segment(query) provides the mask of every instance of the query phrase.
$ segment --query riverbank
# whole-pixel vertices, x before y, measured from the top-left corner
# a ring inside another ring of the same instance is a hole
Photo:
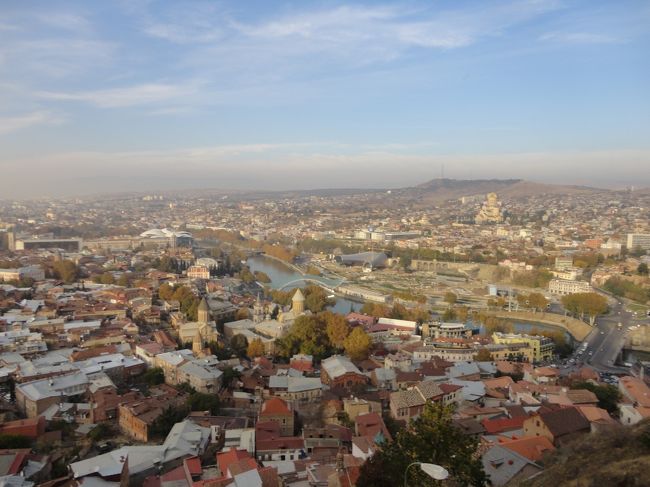
[[[511,321],[533,323],[538,323],[559,328],[568,333],[577,341],[584,341],[593,328],[587,324],[577,319],[571,317],[559,315],[551,313],[542,312],[536,313],[520,311],[503,312],[497,311],[495,312],[488,312],[488,314],[497,318]]]

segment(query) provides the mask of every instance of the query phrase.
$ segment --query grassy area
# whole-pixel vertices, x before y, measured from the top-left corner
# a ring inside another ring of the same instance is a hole
[[[637,312],[637,313],[645,315],[650,309],[648,306],[635,303],[633,303],[626,306],[626,309],[631,312]]]

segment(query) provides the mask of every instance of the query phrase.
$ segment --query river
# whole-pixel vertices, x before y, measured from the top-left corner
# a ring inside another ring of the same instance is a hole
[[[297,287],[301,287],[305,285],[304,278],[307,277],[321,282],[325,286],[332,288],[337,286],[340,282],[320,276],[304,276],[277,260],[260,255],[251,257],[247,260],[247,264],[252,272],[259,271],[266,273],[271,280],[270,286],[275,289],[282,288],[289,283],[285,290]],[[358,311],[362,305],[361,303],[337,296],[335,305],[331,307],[331,311],[343,314],[349,313],[351,309]],[[526,323],[513,323],[513,331],[516,333],[529,333],[531,329],[536,328],[541,331],[564,331],[560,328],[544,324]],[[480,333],[485,334],[485,329],[481,325]],[[565,333],[566,338],[570,340],[570,335]]]
[[[325,286],[332,288],[338,286],[338,281],[319,276],[304,276],[285,265],[277,260],[262,256],[254,256],[247,259],[247,264],[252,272],[259,271],[266,273],[271,280],[270,287],[276,289],[283,288],[286,284],[290,284],[283,289],[286,290],[296,287],[301,287],[306,284],[303,279],[306,277],[321,282]],[[336,296],[336,305],[329,307],[331,311],[343,314],[349,313],[351,309],[357,311],[361,308],[362,304],[348,299]]]

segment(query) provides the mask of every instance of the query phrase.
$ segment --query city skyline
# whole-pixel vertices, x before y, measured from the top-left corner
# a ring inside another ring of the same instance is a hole
[[[86,194],[94,192],[218,188],[283,190],[334,187],[391,188],[415,185],[441,175],[459,179],[496,177],[613,188],[650,186],[648,171],[650,122],[647,53],[649,45],[650,6],[644,1],[602,2],[536,0],[519,2],[374,2],[289,4],[285,3],[171,2],[40,2],[26,7],[20,2],[3,2],[0,26],[0,143],[1,191],[6,198]]]

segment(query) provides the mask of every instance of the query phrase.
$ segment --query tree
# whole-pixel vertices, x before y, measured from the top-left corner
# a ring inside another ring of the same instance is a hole
[[[76,264],[69,260],[62,260],[54,263],[52,267],[54,277],[63,281],[67,284],[75,282],[79,275],[79,270]]]
[[[361,308],[360,313],[378,318],[387,317],[391,312],[389,308],[385,305],[379,303],[365,302]]]
[[[233,381],[241,377],[241,373],[237,370],[231,367],[228,367],[223,370],[223,375],[222,382],[223,386],[227,388],[231,385]]]
[[[241,357],[246,353],[248,346],[248,341],[245,335],[239,334],[235,334],[230,341],[230,345],[233,350],[237,355]]]
[[[263,356],[265,353],[265,348],[263,343],[260,338],[254,338],[249,344],[247,350],[247,356],[253,358]]]
[[[304,302],[305,308],[309,310],[313,313],[318,313],[322,311],[327,307],[335,304],[335,300],[327,297],[327,292],[319,286],[315,285],[309,285],[304,288],[305,304]]]
[[[153,422],[149,428],[149,432],[152,437],[161,438],[166,437],[173,426],[177,423],[184,420],[188,413],[188,409],[186,406],[176,407],[172,405],[168,405],[162,412]]]
[[[114,437],[115,433],[109,422],[103,422],[98,424],[89,432],[87,436],[92,440],[96,442],[100,441],[104,439]]]
[[[541,293],[533,292],[528,297],[528,303],[530,307],[537,311],[538,310],[540,311],[545,309],[548,305],[548,301],[546,297]]]
[[[168,301],[172,299],[174,295],[174,288],[169,283],[165,282],[166,283],[161,284],[159,288],[158,289],[158,294],[159,298],[165,301]]]
[[[454,320],[456,318],[456,314],[452,308],[447,308],[444,312],[442,316],[442,320],[446,322]]]
[[[589,316],[590,325],[594,325],[595,319],[600,315],[606,312],[608,308],[607,301],[605,297],[597,293],[589,292],[591,293],[578,293],[567,295],[562,297],[562,303],[566,310],[582,318],[583,319],[585,314]]]
[[[367,358],[372,341],[369,335],[360,327],[355,327],[344,341],[344,345],[347,355],[354,360],[361,360]]]
[[[235,319],[238,320],[249,319],[250,317],[249,309],[245,307],[241,308],[239,308],[235,314]]]
[[[479,361],[484,362],[489,361],[493,361],[493,359],[492,355],[489,351],[488,349],[482,348],[473,357],[474,361]]]
[[[487,484],[487,478],[482,466],[481,460],[477,452],[479,441],[471,436],[465,434],[453,424],[452,408],[438,403],[427,403],[421,416],[410,423],[409,427],[400,431],[392,442],[385,444],[361,467],[360,476],[356,483],[357,487],[372,487],[382,485],[400,486],[405,484],[404,476],[408,465],[415,462],[439,464],[450,472],[450,478],[447,482],[454,485],[483,486]],[[408,472],[407,485],[428,486],[441,485],[418,469],[412,467]]]
[[[106,272],[101,275],[100,279],[100,283],[103,284],[110,285],[115,283],[115,280],[113,274],[109,272]]]
[[[644,262],[642,263],[640,263],[637,268],[637,273],[640,275],[648,275],[649,273],[649,271],[648,264]]]
[[[30,438],[21,435],[7,434],[0,434],[0,449],[13,449],[30,448],[32,442]]]
[[[198,392],[193,392],[189,397],[187,401],[187,405],[191,411],[209,411],[211,415],[218,415],[220,411],[220,402],[218,397],[214,394],[209,394]]]
[[[117,281],[117,285],[124,287],[129,287],[131,284],[130,275],[126,273],[122,273],[124,274],[121,274]]]
[[[143,374],[143,378],[146,383],[150,386],[158,385],[163,383],[165,378],[163,369],[159,367],[154,367],[149,369]]]
[[[615,413],[618,409],[618,402],[623,398],[618,388],[609,384],[597,385],[587,381],[583,381],[572,384],[571,389],[587,389],[594,393],[598,399],[598,406],[603,409],[607,410],[610,413]]]
[[[348,323],[342,315],[329,312],[323,312],[322,316],[326,324],[326,331],[330,344],[334,347],[339,348],[343,348],[345,339],[348,335],[350,331]]]
[[[265,272],[261,271],[255,271],[254,274],[255,278],[258,282],[265,283],[270,283],[271,281],[270,277]]]
[[[457,300],[457,296],[454,292],[449,291],[445,293],[444,297],[444,301],[450,305],[456,304]]]

